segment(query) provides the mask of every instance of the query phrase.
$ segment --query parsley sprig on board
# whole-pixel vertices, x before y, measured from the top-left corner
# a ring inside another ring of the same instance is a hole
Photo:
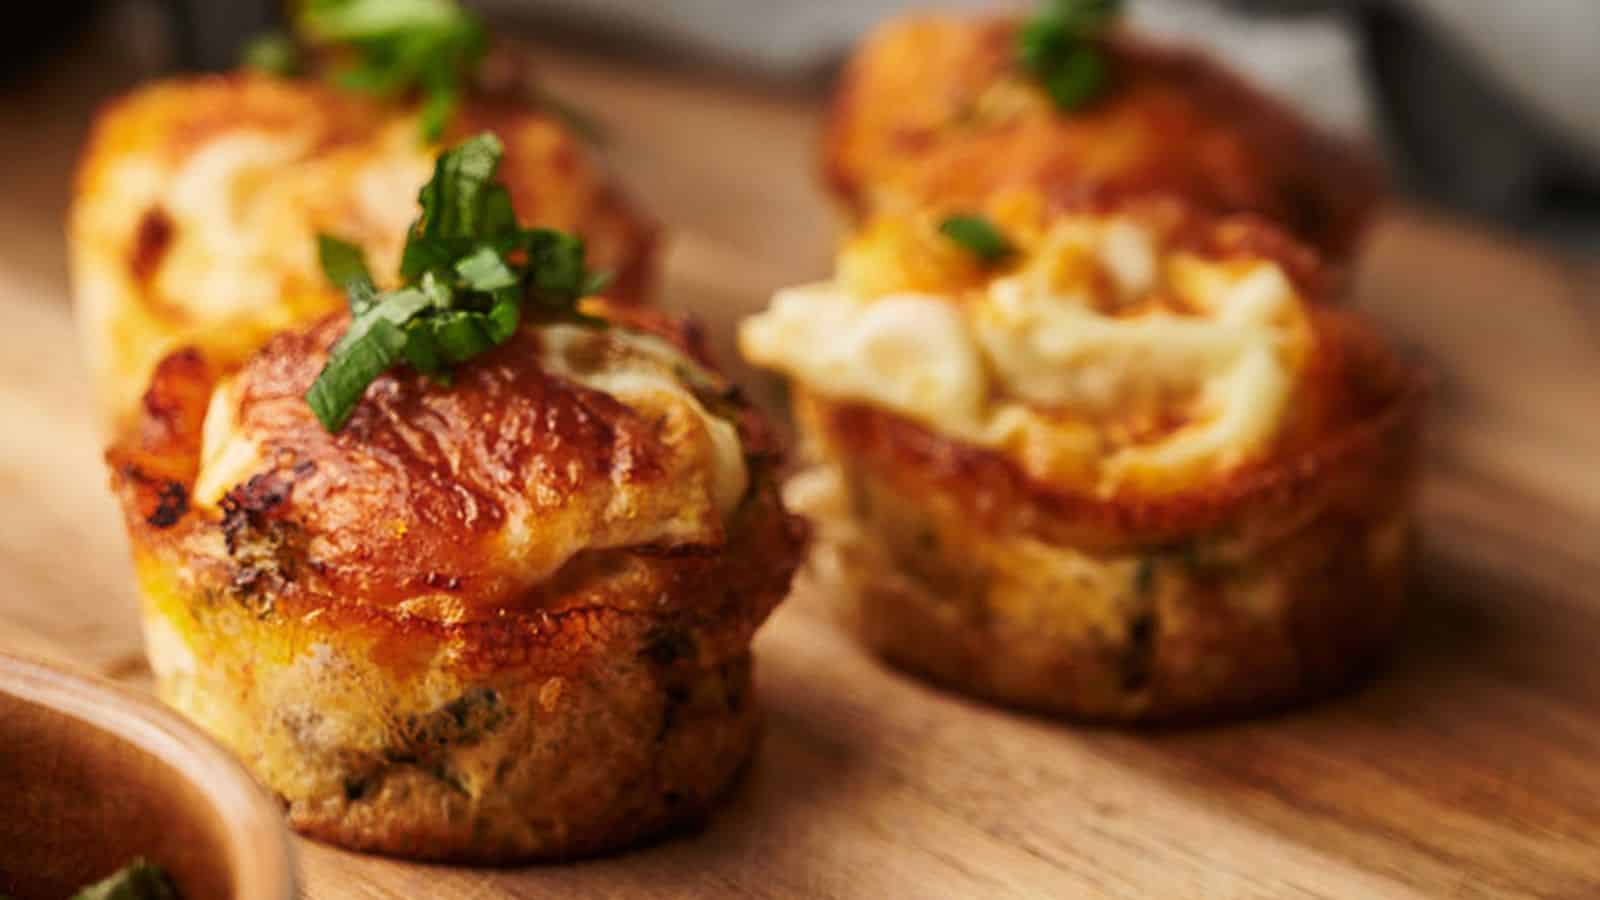
[[[1121,11],[1122,0],[1051,0],[1018,31],[1017,52],[1022,66],[1042,84],[1058,108],[1071,111],[1083,107],[1101,94],[1107,82],[1107,65],[1103,54],[1093,41]]]
[[[577,300],[602,289],[609,277],[586,269],[582,239],[560,231],[519,226],[508,193],[494,178],[504,150],[496,136],[486,133],[467,140],[439,157],[433,177],[420,191],[421,215],[409,232],[399,270],[405,286],[389,291],[378,291],[359,247],[325,235],[318,237],[320,261],[328,280],[346,293],[352,317],[348,330],[332,347],[328,361],[307,394],[306,400],[325,428],[336,433],[347,422],[370,382],[401,362],[436,378],[447,379],[451,368],[504,343],[516,332],[526,305],[547,315],[578,317]]]

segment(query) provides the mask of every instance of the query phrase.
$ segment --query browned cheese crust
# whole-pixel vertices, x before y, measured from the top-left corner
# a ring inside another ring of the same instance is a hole
[[[383,102],[307,80],[287,80],[242,72],[157,82],[112,102],[97,117],[79,168],[69,231],[78,316],[105,418],[116,425],[132,414],[156,361],[177,347],[194,345],[223,363],[236,364],[282,327],[315,319],[343,305],[342,297],[327,285],[316,263],[315,235],[325,232],[365,247],[376,273],[395,272],[407,229],[416,215],[416,192],[430,172],[437,150],[420,141],[414,105]],[[622,302],[641,302],[649,291],[654,269],[655,225],[633,208],[582,141],[562,121],[502,93],[478,92],[465,101],[443,143],[488,130],[506,145],[500,172],[521,222],[578,233],[586,239],[591,267],[616,274],[607,296]]]
[[[1347,258],[1381,196],[1380,170],[1364,153],[1330,138],[1203,55],[1148,44],[1122,32],[1104,39],[1112,80],[1106,93],[1081,110],[1061,113],[1016,64],[1016,19],[923,14],[892,20],[867,39],[849,63],[833,107],[822,159],[825,176],[836,195],[859,221],[874,213],[921,208],[956,211],[980,207],[997,191],[1024,186],[1042,190],[1061,210],[1103,207],[1133,196],[1167,195],[1216,212],[1255,212],[1281,224],[1334,259]]]
[[[1415,488],[1421,391],[1416,373],[1399,364],[1360,324],[1330,315],[1323,325],[1350,356],[1352,416],[1327,424],[1323,435],[1218,481],[1172,496],[1097,498],[1033,482],[1000,454],[954,441],[918,424],[861,404],[833,403],[802,392],[797,413],[842,479],[841,521],[822,520],[817,572],[836,589],[864,641],[891,661],[946,685],[1003,703],[1086,719],[1149,721],[1192,720],[1267,710],[1332,692],[1368,670],[1387,647],[1404,600],[1409,558],[1409,507]],[[1051,565],[1055,548],[1067,548],[1111,577],[1062,578],[1080,567]]]
[[[760,720],[750,689],[749,639],[784,595],[805,541],[804,526],[784,511],[775,489],[776,448],[763,421],[721,381],[695,389],[706,409],[737,424],[750,480],[734,512],[699,541],[582,549],[544,578],[520,569],[554,530],[576,530],[577,544],[600,540],[602,515],[621,501],[647,515],[656,496],[673,505],[685,479],[669,426],[605,394],[540,368],[540,334],[530,328],[459,371],[448,388],[405,371],[382,375],[341,433],[326,434],[301,399],[346,320],[339,315],[274,339],[232,379],[239,429],[260,438],[260,459],[213,509],[194,496],[208,407],[219,373],[196,351],[173,353],[158,368],[135,429],[108,453],[144,596],[148,643],[163,697],[227,743],[283,800],[296,830],[349,847],[424,859],[502,862],[583,855],[626,845],[704,815],[751,753]],[[692,334],[643,314],[613,311],[612,316],[653,330],[692,352]],[[518,516],[529,527],[530,545],[506,538]],[[594,504],[572,526],[565,512]]]
[[[1324,301],[1336,284],[1309,251],[1251,215],[1216,219],[1173,202],[1141,200],[1117,206],[1114,218],[1046,212],[1044,232],[1137,224],[1159,237],[1159,266],[1174,273],[1209,264],[1215,272],[1281,272],[1297,298],[1274,321],[1305,321],[1303,356],[1294,356],[1282,413],[1264,443],[1211,471],[1114,483],[1030,471],[1013,448],[953,434],[962,422],[925,419],[800,379],[793,385],[796,417],[812,466],[789,483],[789,505],[812,518],[819,533],[810,571],[870,647],[893,663],[950,687],[1005,704],[1084,719],[1145,722],[1201,719],[1273,708],[1333,691],[1370,667],[1390,640],[1405,597],[1425,379],[1358,319]],[[978,303],[977,324],[1015,294],[992,286],[1043,268],[1064,273],[1055,304],[1109,286],[1083,255],[1043,256],[1035,220],[1006,208],[1038,209],[1013,197],[985,210],[1019,245],[1011,261],[986,270],[950,241],[924,236],[923,216],[876,218],[847,250],[840,284],[873,285],[887,304],[945,302],[954,310]],[[1127,437],[1137,449],[1185,439],[1185,406],[1140,438],[1140,402],[1129,398],[1095,421],[1079,407],[1028,402],[1032,411],[1097,428],[1098,453],[1116,453]],[[1187,322],[1174,280],[1130,299],[1098,318],[1079,310],[1074,332],[1116,347],[1115,327],[1176,328]],[[1185,352],[1183,342],[1167,341],[1124,364],[1155,366],[1162,351]],[[1105,375],[1109,359],[1082,350],[1071,364]],[[1017,404],[996,375],[984,402]],[[806,315],[793,296],[766,316]],[[839,303],[824,292],[809,294],[820,307]],[[764,355],[771,348],[757,339],[745,345]]]

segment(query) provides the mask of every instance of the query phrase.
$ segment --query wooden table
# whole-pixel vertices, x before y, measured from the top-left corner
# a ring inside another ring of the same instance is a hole
[[[708,830],[634,853],[570,866],[483,872],[403,864],[300,844],[308,898],[667,897],[721,895],[776,897],[1114,896],[1119,897],[1600,897],[1600,305],[1581,302],[1588,272],[1459,226],[1406,213],[1381,226],[1360,266],[1359,305],[1433,361],[1440,377],[1422,511],[1427,547],[1409,624],[1394,664],[1358,693],[1303,712],[1216,728],[1143,733],[1079,728],[970,704],[878,666],[827,621],[815,596],[795,595],[759,637],[760,691],[770,711],[767,739],[749,774]],[[119,524],[107,492],[72,332],[59,236],[69,168],[91,101],[117,79],[102,50],[77,52],[100,67],[62,68],[0,102],[0,128],[10,148],[0,175],[0,506],[0,643],[137,683],[146,681]],[[548,71],[557,92],[600,115],[613,132],[609,151],[622,177],[672,228],[665,303],[704,314],[726,341],[728,322],[763,303],[772,288],[826,271],[830,219],[811,182],[816,99],[728,85],[702,75],[556,54]]]

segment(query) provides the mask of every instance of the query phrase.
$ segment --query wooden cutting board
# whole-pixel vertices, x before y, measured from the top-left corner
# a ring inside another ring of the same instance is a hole
[[[1583,298],[1597,272],[1559,263],[1497,237],[1406,212],[1381,226],[1360,266],[1358,304],[1432,361],[1439,377],[1422,514],[1427,542],[1409,621],[1392,666],[1357,693],[1301,712],[1220,727],[1146,733],[1082,728],[984,707],[936,691],[877,664],[827,621],[825,599],[797,592],[759,637],[759,680],[770,718],[764,747],[723,811],[705,830],[629,854],[568,866],[483,871],[411,865],[300,843],[306,895],[313,900],[735,896],[784,897],[1600,897],[1600,298]],[[134,683],[146,682],[119,525],[106,489],[72,331],[59,235],[69,167],[93,100],[125,74],[116,41],[79,50],[48,75],[0,100],[0,129],[11,149],[0,174],[0,528],[0,645],[51,656]],[[772,288],[825,272],[832,224],[810,178],[819,102],[688,71],[551,53],[552,88],[605,121],[618,173],[671,228],[665,302],[704,315],[725,342],[730,321],[763,303]]]

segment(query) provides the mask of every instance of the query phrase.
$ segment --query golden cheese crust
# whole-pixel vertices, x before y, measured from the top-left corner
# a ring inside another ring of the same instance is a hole
[[[819,535],[811,572],[842,603],[841,611],[868,645],[892,662],[945,685],[1003,703],[1082,719],[1143,722],[1201,719],[1270,709],[1335,691],[1371,666],[1388,644],[1404,601],[1410,546],[1410,506],[1416,484],[1422,390],[1418,374],[1397,361],[1363,325],[1329,313],[1320,326],[1348,361],[1349,407],[1271,458],[1173,496],[1105,498],[1035,481],[1001,453],[968,445],[872,407],[799,393],[796,412],[817,464],[790,484],[790,505],[814,519]]]
[[[1132,200],[1097,213],[1054,211],[1032,190],[997,195],[980,211],[1012,245],[1009,257],[983,265],[924,213],[875,216],[845,246],[834,283],[786,291],[740,331],[746,356],[792,375],[796,417],[810,464],[787,488],[788,502],[819,527],[811,571],[868,645],[892,662],[949,686],[1004,703],[1081,718],[1121,721],[1189,719],[1268,708],[1330,691],[1373,662],[1391,634],[1404,594],[1423,390],[1420,376],[1359,321],[1321,300],[1334,284],[1313,253],[1255,216],[1212,217],[1171,198]]]
[[[107,455],[123,503],[145,609],[147,643],[162,695],[232,748],[285,803],[296,829],[346,846],[416,858],[501,862],[575,856],[623,846],[705,814],[749,755],[760,719],[749,689],[751,636],[785,594],[805,541],[805,528],[780,504],[774,472],[779,458],[765,423],[695,356],[693,335],[640,312],[598,309],[622,324],[594,330],[584,356],[597,373],[624,369],[631,342],[646,328],[698,373],[682,390],[598,391],[577,374],[551,372],[557,326],[529,325],[507,345],[460,369],[447,388],[408,372],[390,372],[372,386],[349,425],[335,436],[322,431],[300,397],[343,324],[342,315],[279,336],[230,376],[193,350],[173,353],[159,366],[134,428]],[[671,409],[694,402],[735,431],[746,480],[726,507],[711,504],[703,469],[723,463]],[[715,521],[659,528],[647,519],[709,508]],[[205,482],[221,472],[232,482],[215,502]],[[243,465],[226,460],[241,438],[253,451]]]
[[[324,281],[316,260],[315,235],[322,231],[363,245],[376,273],[395,272],[418,192],[430,174],[437,151],[419,141],[415,109],[341,92],[312,81],[292,81],[243,72],[155,83],[114,102],[98,115],[78,173],[69,231],[78,316],[105,418],[114,425],[131,415],[156,362],[176,347],[194,345],[224,364],[240,361],[276,331],[340,307],[343,299]],[[577,136],[558,120],[505,97],[480,93],[464,103],[445,142],[485,130],[496,132],[507,148],[500,172],[522,222],[576,232],[586,239],[592,266],[616,272],[609,296],[624,302],[643,300],[653,273],[654,225],[632,208]]]
[[[1042,191],[1061,209],[1097,208],[1136,196],[1171,195],[1213,212],[1254,212],[1280,223],[1334,259],[1348,256],[1380,196],[1381,179],[1374,164],[1359,152],[1331,139],[1200,54],[1151,46],[1120,32],[1103,41],[1114,79],[1106,94],[1081,110],[1061,114],[1016,65],[1016,21],[1010,18],[923,14],[889,21],[863,43],[848,66],[832,110],[823,152],[823,169],[833,191],[856,218],[916,208],[956,211],[982,206],[995,191],[1026,185]]]

